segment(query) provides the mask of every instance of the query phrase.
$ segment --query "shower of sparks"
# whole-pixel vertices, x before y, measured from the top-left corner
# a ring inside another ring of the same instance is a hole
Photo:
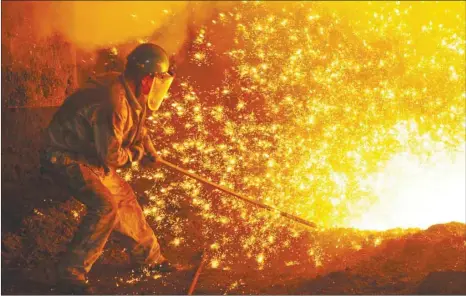
[[[177,77],[177,87],[165,101],[161,111],[152,115],[148,122],[154,141],[164,158],[252,198],[316,223],[321,227],[349,226],[379,201],[377,180],[374,176],[395,161],[399,171],[415,157],[421,163],[428,162],[445,168],[457,150],[462,151],[465,139],[465,26],[464,3],[378,2],[363,3],[311,2],[283,3],[242,2],[216,16],[209,25],[200,28],[193,42],[190,61],[201,67],[215,66],[211,61],[214,57],[229,60],[229,65],[225,70],[225,78],[215,91],[203,91],[191,78]],[[176,175],[163,168],[156,170],[135,169],[123,174],[126,179],[144,178],[156,181],[154,187],[146,192],[151,198],[145,213],[157,222],[157,231],[169,232],[173,237],[172,246],[182,247],[189,222],[177,215],[177,210],[188,204],[203,220],[200,231],[211,253],[210,268],[224,268],[239,258],[252,258],[260,270],[278,249],[289,249],[305,231],[272,213],[254,208],[232,197],[205,188],[194,180]],[[366,241],[332,241],[336,248],[346,243],[351,248],[358,250],[367,245],[379,246],[384,239],[377,237]],[[312,246],[307,253],[317,267],[325,264],[326,257],[319,246]],[[431,202],[444,196],[414,196],[427,193],[412,187],[405,199],[415,198],[418,203]],[[216,48],[219,31],[233,36],[228,50],[221,51]],[[385,228],[383,215],[373,215],[370,221],[364,220],[364,226],[370,228],[372,223],[380,228]],[[345,15],[345,5],[358,5],[357,16]],[[464,197],[449,201],[452,208],[464,206]],[[425,218],[432,224],[438,222],[434,213]],[[431,160],[439,153],[443,155],[441,164]],[[396,170],[385,170],[385,175],[398,174]],[[464,215],[450,219],[464,221]],[[416,186],[422,187],[422,180],[417,180]],[[402,201],[407,207],[416,206]]]

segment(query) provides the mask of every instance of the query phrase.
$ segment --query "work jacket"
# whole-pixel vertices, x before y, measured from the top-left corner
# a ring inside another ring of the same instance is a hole
[[[46,143],[49,149],[60,151],[87,160],[96,159],[105,167],[122,167],[139,160],[144,155],[144,151],[150,154],[155,153],[155,149],[144,125],[146,113],[146,104],[143,98],[138,100],[133,93],[123,75],[119,73],[111,73],[89,80],[85,86],[67,98],[54,116],[46,132]]]

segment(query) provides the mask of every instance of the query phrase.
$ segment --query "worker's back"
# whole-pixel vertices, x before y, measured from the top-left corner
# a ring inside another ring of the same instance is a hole
[[[46,131],[46,143],[50,147],[66,151],[78,153],[96,157],[95,138],[93,126],[98,120],[99,113],[104,108],[110,107],[112,103],[112,97],[111,92],[119,91],[124,95],[124,88],[119,79],[121,73],[111,73],[88,80],[85,85],[67,98],[54,116]]]

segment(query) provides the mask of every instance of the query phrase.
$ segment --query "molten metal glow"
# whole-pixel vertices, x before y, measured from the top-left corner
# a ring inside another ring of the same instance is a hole
[[[362,229],[381,230],[400,227],[406,227],[427,228],[434,224],[456,221],[466,223],[466,198],[465,181],[466,177],[465,166],[466,161],[464,146],[463,148],[451,156],[443,151],[435,152],[431,159],[425,160],[410,154],[402,153],[394,156],[387,164],[382,172],[374,174],[368,184],[379,197],[379,201],[374,205],[360,218],[352,223],[352,226]]]
[[[198,31],[193,41],[188,62],[207,73],[222,61],[223,81],[214,76],[196,77],[179,77],[159,112],[150,118],[148,127],[164,158],[265,203],[315,222],[321,227],[353,226],[374,229],[397,227],[426,227],[432,224],[452,220],[464,221],[464,159],[455,154],[456,147],[463,147],[465,140],[465,25],[464,2],[414,2],[324,3],[236,2],[229,8],[222,11]],[[126,179],[145,178],[157,182],[147,193],[152,203],[144,211],[157,222],[157,232],[169,232],[175,239],[172,244],[181,247],[187,242],[183,238],[189,231],[190,222],[180,218],[177,211],[188,205],[203,221],[200,231],[212,253],[210,268],[225,268],[242,258],[254,260],[260,270],[279,248],[289,249],[304,230],[271,213],[253,208],[233,198],[205,188],[196,182],[161,168],[153,171],[135,170],[125,173]],[[315,245],[308,250],[315,267],[325,265],[327,260],[322,247]],[[381,244],[382,237],[350,242],[355,251],[367,244],[375,246]],[[346,15],[348,4],[358,17]],[[339,240],[331,243],[337,248],[345,242]]]

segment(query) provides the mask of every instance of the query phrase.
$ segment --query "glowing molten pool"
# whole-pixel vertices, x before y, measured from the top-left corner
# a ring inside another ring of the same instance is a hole
[[[453,221],[466,222],[466,201],[465,181],[466,177],[465,168],[465,151],[463,146],[459,151],[448,153],[444,151],[434,152],[430,159],[424,160],[418,156],[405,153],[394,156],[380,173],[374,174],[367,185],[373,189],[379,199],[361,218],[352,221],[352,226],[362,229],[383,230],[401,227],[413,227],[426,228],[434,224],[446,223]]]

